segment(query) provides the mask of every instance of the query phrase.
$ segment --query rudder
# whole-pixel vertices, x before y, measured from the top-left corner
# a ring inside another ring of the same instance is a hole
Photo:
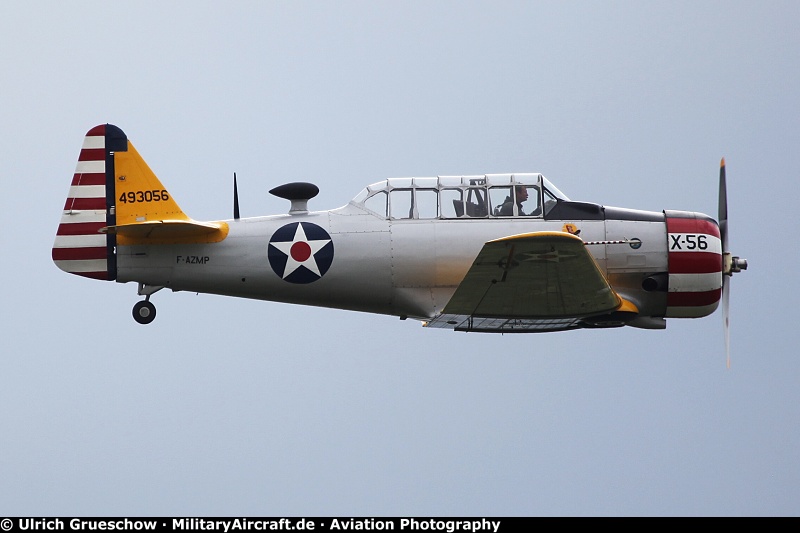
[[[115,204],[114,151],[127,149],[127,138],[122,130],[110,124],[103,124],[90,129],[85,136],[55,239],[52,251],[52,257],[56,265],[64,271],[89,278],[112,281],[116,279],[115,235],[99,233],[101,228],[116,224]]]

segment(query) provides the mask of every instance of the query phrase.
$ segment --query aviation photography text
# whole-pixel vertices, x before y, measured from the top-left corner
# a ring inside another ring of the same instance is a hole
[[[481,518],[381,518],[319,518],[313,519],[297,518],[99,518],[5,518],[0,521],[1,532],[32,531],[134,531],[202,531],[228,533],[243,531],[265,532],[270,531],[296,531],[301,532],[326,531],[410,531],[451,533],[464,532],[487,532],[498,533],[502,520]]]

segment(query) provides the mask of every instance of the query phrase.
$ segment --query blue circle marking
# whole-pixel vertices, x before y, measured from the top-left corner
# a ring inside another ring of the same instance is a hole
[[[331,237],[326,230],[315,224],[308,222],[296,222],[284,225],[274,233],[269,243],[267,253],[270,264],[274,272],[282,279],[290,283],[301,284],[311,283],[321,278],[328,270],[332,263],[334,255],[334,249]]]

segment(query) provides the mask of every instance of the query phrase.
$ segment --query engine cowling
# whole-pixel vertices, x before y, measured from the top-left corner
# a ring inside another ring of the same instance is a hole
[[[712,218],[702,213],[677,211],[665,211],[667,229],[668,271],[668,295],[666,317],[694,318],[708,316],[718,308],[722,293],[723,257],[719,224]]]

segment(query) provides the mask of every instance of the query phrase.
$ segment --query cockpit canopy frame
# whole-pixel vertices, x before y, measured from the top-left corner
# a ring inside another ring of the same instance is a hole
[[[413,219],[452,219],[524,217],[540,218],[560,200],[568,201],[570,199],[538,172],[521,174],[494,174],[467,176],[451,176],[399,178],[392,178],[366,186],[351,202],[361,206],[378,215],[392,220]]]

